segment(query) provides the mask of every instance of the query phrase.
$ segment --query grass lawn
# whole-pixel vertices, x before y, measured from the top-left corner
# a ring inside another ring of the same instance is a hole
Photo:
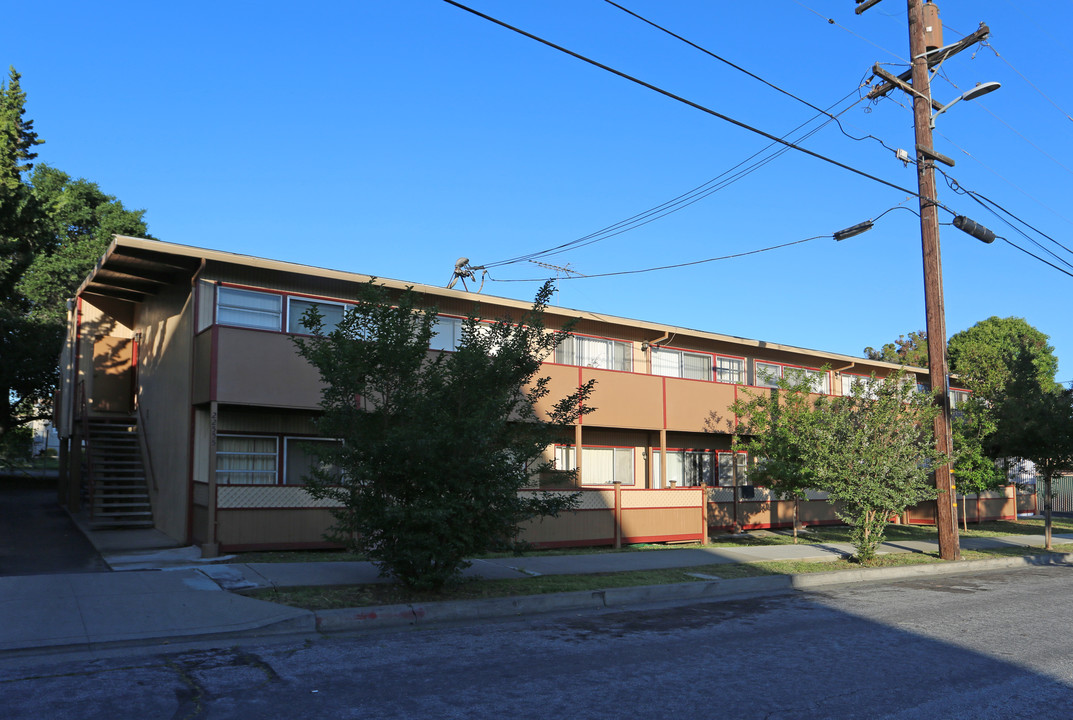
[[[860,564],[847,560],[832,561],[788,561],[709,565],[673,569],[581,575],[544,576],[507,580],[467,579],[448,586],[438,593],[418,593],[390,583],[364,585],[265,589],[243,593],[250,597],[311,610],[317,610],[438,601],[463,600],[577,591],[588,591],[619,587],[707,581],[712,578],[727,579],[778,574],[797,574],[862,568]],[[934,554],[901,553],[881,556],[871,567],[889,567],[943,562]],[[962,551],[963,560],[991,559],[996,557],[1052,554],[1040,548],[1006,548],[987,552]]]
[[[788,529],[712,537],[707,545],[695,544],[643,544],[631,545],[618,550],[607,547],[595,547],[547,550],[535,550],[524,552],[519,556],[562,555],[653,551],[681,548],[753,546],[793,544],[792,534]],[[237,554],[236,561],[245,563],[282,562],[358,561],[366,559],[361,554],[338,550],[249,552]],[[1014,521],[992,521],[981,523],[970,523],[968,532],[959,526],[959,537],[991,537],[1009,535],[1042,535],[1044,531],[1043,519],[1021,519]],[[850,529],[845,526],[814,526],[799,534],[799,543],[850,542]],[[888,525],[884,534],[887,541],[921,540],[936,540],[936,529],[932,526],[902,525]],[[1073,518],[1055,517],[1051,525],[1054,533],[1073,533]],[[498,553],[481,557],[510,557],[510,553]]]

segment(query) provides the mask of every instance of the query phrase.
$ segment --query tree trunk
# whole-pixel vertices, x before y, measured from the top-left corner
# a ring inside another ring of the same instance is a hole
[[[1045,549],[1049,551],[1052,549],[1052,474],[1048,471],[1044,476],[1044,508],[1045,530]]]
[[[798,544],[798,530],[799,508],[799,498],[795,497],[794,499],[793,520],[793,540],[794,544]]]

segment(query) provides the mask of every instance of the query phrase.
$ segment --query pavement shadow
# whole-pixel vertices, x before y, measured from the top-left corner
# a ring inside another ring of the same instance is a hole
[[[55,488],[47,484],[30,484],[0,481],[0,576],[15,576],[66,573],[110,572],[108,565],[57,501]]]

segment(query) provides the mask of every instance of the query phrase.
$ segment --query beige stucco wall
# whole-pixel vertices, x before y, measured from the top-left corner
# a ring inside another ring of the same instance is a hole
[[[147,464],[151,467],[150,493],[156,526],[172,538],[186,543],[189,494],[191,414],[191,367],[193,310],[190,291],[187,286],[175,285],[139,305],[137,326],[141,335],[138,363],[138,388],[140,429],[148,450]]]

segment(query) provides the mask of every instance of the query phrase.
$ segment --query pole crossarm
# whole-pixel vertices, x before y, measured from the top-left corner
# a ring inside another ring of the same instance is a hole
[[[990,28],[982,22],[976,31],[957,42],[925,53],[929,69],[939,64],[948,58],[988,38],[990,34]],[[906,90],[901,84],[908,84],[912,78],[912,69],[908,70],[895,77],[890,77],[890,73],[876,71],[878,66],[873,66],[873,72],[885,80],[886,82],[872,89],[867,95],[867,99],[875,99],[884,95],[897,87]],[[936,109],[942,109],[940,104]],[[933,101],[933,107],[937,105]]]
[[[890,73],[877,64],[873,66],[872,70],[873,74],[885,80],[890,89],[897,88],[902,90],[910,96],[916,95],[920,95],[911,84]],[[933,99],[925,98],[929,100],[934,110],[941,110],[944,108],[943,104]],[[881,88],[877,88],[869,93],[868,97],[872,98],[872,93]]]

